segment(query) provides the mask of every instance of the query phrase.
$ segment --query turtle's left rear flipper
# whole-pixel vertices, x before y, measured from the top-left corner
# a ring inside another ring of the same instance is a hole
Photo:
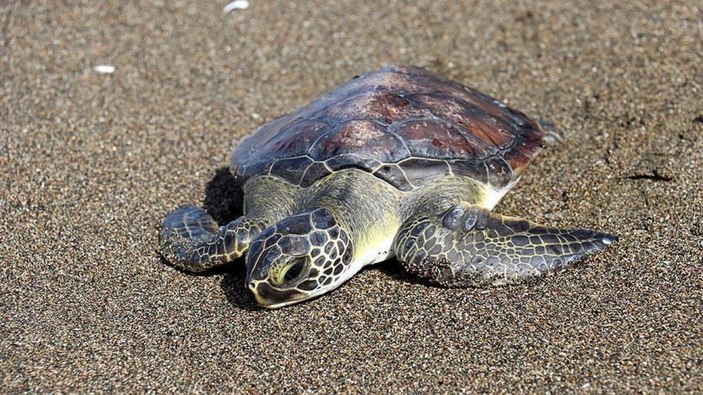
[[[602,250],[608,245],[617,240],[616,236],[589,230],[565,230],[541,226],[522,219],[492,214],[487,210],[461,202],[440,216],[427,216],[410,219],[401,229],[395,241],[396,256],[407,270],[440,284],[448,286],[465,286],[489,284],[497,285],[515,282],[523,279],[566,268],[588,255]]]

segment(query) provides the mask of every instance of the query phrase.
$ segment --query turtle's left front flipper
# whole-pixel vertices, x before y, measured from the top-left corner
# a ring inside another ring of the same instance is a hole
[[[444,286],[471,286],[489,284],[497,285],[515,282],[526,278],[569,267],[575,262],[590,254],[601,251],[609,244],[618,240],[616,236],[589,230],[565,230],[541,226],[522,219],[492,214],[488,210],[465,203],[460,203],[438,216],[419,216],[406,221],[395,239],[395,255],[407,270]]]
[[[167,215],[163,222],[160,239],[161,243],[161,253],[164,258],[177,268],[191,272],[202,272],[240,257],[248,250],[250,242],[266,227],[259,221],[255,221],[245,217],[241,217],[223,226],[219,226],[205,209],[191,205],[185,205],[173,211]]]

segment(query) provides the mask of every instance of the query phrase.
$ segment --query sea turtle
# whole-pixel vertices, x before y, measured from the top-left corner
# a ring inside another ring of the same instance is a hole
[[[191,205],[178,208],[165,218],[161,237],[163,256],[176,267],[191,272],[201,272],[246,255],[246,284],[260,306],[275,308],[306,300],[337,288],[365,266],[395,257],[407,271],[444,286],[468,286],[509,283],[564,268],[618,239],[612,235],[589,230],[564,230],[538,225],[525,220],[495,214],[490,211],[515,184],[524,170],[544,145],[545,133],[538,123],[496,99],[461,84],[446,80],[418,67],[397,65],[385,67],[358,77],[296,111],[264,125],[242,141],[232,154],[231,173],[244,190],[244,215],[220,227],[204,209]]]

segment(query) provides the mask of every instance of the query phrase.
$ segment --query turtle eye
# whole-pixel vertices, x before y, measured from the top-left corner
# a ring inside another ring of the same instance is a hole
[[[304,270],[305,266],[305,259],[297,259],[291,264],[290,264],[284,274],[284,283],[292,282],[296,280],[300,277]]]

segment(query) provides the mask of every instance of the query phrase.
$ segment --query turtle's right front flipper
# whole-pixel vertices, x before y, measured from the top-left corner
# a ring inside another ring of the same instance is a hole
[[[161,235],[161,253],[174,267],[192,272],[201,272],[238,258],[246,252],[252,239],[262,230],[263,225],[241,217],[224,226],[219,227],[214,220],[204,209],[191,205],[187,205],[179,208],[170,213],[164,220]]]
[[[440,216],[419,216],[406,222],[396,238],[395,245],[396,256],[407,270],[440,284],[448,286],[465,286],[489,284],[497,285],[515,282],[526,278],[569,267],[575,262],[590,254],[601,251],[609,244],[618,239],[614,236],[589,230],[563,230],[541,226],[521,219],[492,214],[486,209],[461,202]]]

